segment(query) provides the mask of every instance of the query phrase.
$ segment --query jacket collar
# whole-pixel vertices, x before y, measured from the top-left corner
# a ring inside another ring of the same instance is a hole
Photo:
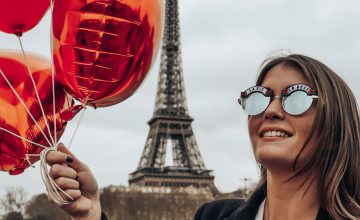
[[[247,201],[247,202],[242,205],[235,210],[228,218],[222,219],[225,220],[254,220],[258,210],[258,208],[263,200],[264,200],[267,194],[266,192],[266,188],[262,188],[264,189],[259,189],[255,191]],[[320,208],[317,215],[316,220],[331,220],[330,216],[325,210],[320,207]]]

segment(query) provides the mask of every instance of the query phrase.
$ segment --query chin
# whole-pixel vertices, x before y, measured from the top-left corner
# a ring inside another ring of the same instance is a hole
[[[256,161],[268,169],[272,167],[276,167],[282,169],[291,170],[295,159],[297,155],[291,156],[290,152],[283,150],[285,149],[279,149],[279,146],[274,147],[268,146],[258,147],[255,151],[254,150]]]

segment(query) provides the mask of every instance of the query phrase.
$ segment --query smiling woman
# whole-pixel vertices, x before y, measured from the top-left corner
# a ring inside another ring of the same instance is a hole
[[[249,115],[248,126],[254,154],[261,171],[261,178],[256,189],[249,199],[243,204],[237,200],[222,200],[204,204],[195,215],[195,220],[212,219],[307,219],[360,219],[360,177],[359,173],[360,157],[360,119],[355,97],[344,81],[324,64],[312,58],[301,55],[290,55],[264,61],[255,86],[248,89],[243,92],[239,101],[245,111]]]
[[[195,214],[195,220],[276,220],[299,219],[304,220],[353,219],[360,219],[360,177],[359,173],[360,157],[360,121],[356,99],[344,81],[325,65],[315,59],[301,55],[290,55],[286,57],[276,58],[265,62],[261,70],[255,87],[251,87],[241,94],[239,102],[249,115],[248,126],[254,154],[261,171],[261,178],[255,191],[244,204],[240,199],[220,200],[204,204]],[[60,207],[75,219],[88,220],[107,219],[101,212],[98,187],[95,179],[87,165],[81,162],[62,145],[59,145],[57,152],[53,151],[48,154],[47,161],[52,167],[50,173],[55,182],[67,193],[73,198],[70,200],[62,194],[61,195],[70,204]],[[62,166],[65,162],[69,166]]]

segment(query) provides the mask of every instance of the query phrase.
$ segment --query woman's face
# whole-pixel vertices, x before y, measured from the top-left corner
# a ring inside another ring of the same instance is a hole
[[[308,136],[313,124],[316,109],[313,104],[305,113],[295,116],[291,115],[285,112],[282,107],[281,99],[274,99],[263,113],[255,116],[251,116],[248,121],[249,131],[255,157],[257,161],[268,169],[272,167],[277,168],[286,169],[291,172],[294,161]],[[280,96],[282,90],[293,84],[303,83],[313,87],[308,81],[303,74],[296,69],[285,65],[280,64],[272,68],[266,75],[261,85],[273,90],[275,96]],[[301,155],[298,161],[300,164],[312,155],[315,149],[315,142],[316,138],[314,135]],[[263,135],[267,131],[277,131],[284,132],[288,135],[273,136]]]

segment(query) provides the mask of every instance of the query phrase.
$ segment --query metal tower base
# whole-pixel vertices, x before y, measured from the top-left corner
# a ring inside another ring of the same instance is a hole
[[[211,170],[206,170],[199,173],[195,171],[184,167],[168,166],[163,168],[143,168],[134,172],[129,175],[129,185],[148,187],[169,187],[173,188],[184,187],[191,187],[202,189],[207,189],[214,193],[218,191],[214,185],[214,177]]]

